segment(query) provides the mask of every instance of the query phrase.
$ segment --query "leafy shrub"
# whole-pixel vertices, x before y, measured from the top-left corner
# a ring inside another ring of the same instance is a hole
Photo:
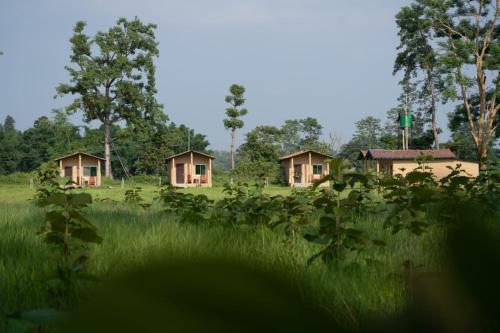
[[[151,204],[144,203],[144,200],[141,195],[142,189],[141,187],[135,187],[135,188],[127,190],[125,193],[125,202],[130,204],[134,204],[138,205],[144,209],[150,208]]]
[[[59,169],[57,165],[54,161],[50,161],[42,164],[36,169],[35,174],[37,183],[41,186],[54,185],[58,184],[59,176]]]

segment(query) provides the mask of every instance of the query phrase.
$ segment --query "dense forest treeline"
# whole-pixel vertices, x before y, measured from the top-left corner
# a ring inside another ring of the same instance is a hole
[[[397,119],[398,109],[387,111],[387,119],[383,120],[370,116],[366,117],[356,122],[356,131],[347,143],[342,144],[339,136],[334,133],[326,133],[322,124],[315,118],[309,118],[287,120],[280,126],[261,125],[247,132],[244,140],[236,151],[236,168],[231,172],[230,152],[223,150],[210,150],[208,138],[185,125],[167,121],[166,117],[159,122],[145,126],[123,126],[115,125],[111,127],[112,170],[115,177],[126,177],[130,175],[165,175],[165,160],[168,156],[191,149],[213,154],[217,158],[214,163],[215,173],[220,174],[231,174],[238,178],[251,178],[268,177],[272,180],[277,179],[279,172],[278,158],[282,155],[299,150],[311,149],[334,155],[340,155],[355,162],[360,149],[371,148],[400,149],[400,133]],[[103,155],[103,127],[93,128],[72,124],[64,110],[53,110],[50,116],[42,116],[34,121],[33,126],[23,131],[17,129],[15,119],[9,115],[0,124],[0,174],[5,175],[16,172],[30,172],[36,169],[43,163],[76,151],[82,151],[101,156]],[[458,126],[453,122],[449,122],[452,133],[450,140],[442,145],[453,149],[460,159],[474,160],[474,149],[472,140],[468,137],[463,124]],[[432,130],[428,120],[416,112],[411,148],[430,149],[433,143]],[[490,155],[492,159],[500,157],[499,149],[490,149]]]

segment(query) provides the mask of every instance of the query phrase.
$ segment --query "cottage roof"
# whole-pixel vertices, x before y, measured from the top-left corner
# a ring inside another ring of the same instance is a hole
[[[169,160],[176,157],[191,153],[202,155],[207,157],[211,159],[215,159],[215,157],[211,155],[204,153],[193,150],[187,150],[187,151],[177,154],[167,157],[166,160]]]
[[[81,154],[82,155],[83,155],[94,158],[101,160],[105,160],[106,159],[98,156],[93,155],[83,152],[76,152],[74,153],[60,157],[54,160],[57,161],[70,157]]]
[[[358,157],[358,160],[363,160],[365,159],[368,152],[368,150],[360,150]]]
[[[449,149],[425,150],[397,150],[375,149],[370,149],[365,155],[364,159],[375,160],[414,160],[422,154],[428,155],[435,159],[455,159],[456,157],[454,153]],[[361,152],[360,155],[361,158]]]
[[[312,153],[318,154],[329,158],[334,158],[333,156],[323,153],[313,150],[303,150],[305,151],[300,151],[285,155],[285,156],[280,157],[280,160],[284,160],[297,156],[311,152]]]

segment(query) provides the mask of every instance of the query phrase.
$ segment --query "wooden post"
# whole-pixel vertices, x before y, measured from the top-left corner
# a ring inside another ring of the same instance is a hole
[[[175,158],[172,158],[171,163],[171,168],[170,175],[171,177],[170,182],[172,186],[175,186],[176,184],[176,169]]]
[[[64,177],[64,172],[62,160],[63,159],[59,160],[60,176],[60,177]]]
[[[309,183],[312,183],[313,181],[313,177],[312,162],[312,158],[311,153],[310,151],[308,155],[309,159],[309,169],[308,173],[306,170],[306,178],[308,174],[309,179]]]
[[[195,175],[194,168],[193,153],[191,150],[190,155],[190,165],[188,169],[189,171],[189,177],[192,184],[194,181],[194,173]]]
[[[97,161],[97,170],[96,179],[97,177],[96,182],[96,186],[101,186],[101,161],[99,158]]]
[[[78,154],[78,179],[79,177],[78,185],[82,186],[83,188],[83,174],[82,165],[81,154]]]
[[[121,189],[124,189],[125,185],[124,179],[122,176],[121,181]]]
[[[380,170],[379,161],[377,161],[379,160],[375,161],[376,165],[376,173],[379,174]]]
[[[295,171],[294,166],[294,161],[293,157],[291,157],[290,162],[290,185],[293,186],[294,184]]]
[[[33,178],[30,178],[30,185],[29,183],[30,189],[33,189],[34,185],[34,181]]]
[[[209,158],[209,163],[207,173],[207,185],[210,187],[212,187],[212,160],[213,159]]]
[[[159,180],[159,185],[157,186],[161,187],[162,185],[162,179],[160,175]]]

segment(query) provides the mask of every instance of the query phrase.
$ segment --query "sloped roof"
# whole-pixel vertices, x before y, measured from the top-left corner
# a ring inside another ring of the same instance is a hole
[[[166,160],[169,160],[173,158],[187,154],[193,152],[191,153],[202,155],[212,159],[215,159],[215,157],[205,153],[200,152],[193,150],[187,150],[187,151],[177,154],[167,157]]]
[[[360,150],[359,154],[357,159],[359,160],[363,160],[365,159],[368,152],[368,150]]]
[[[280,157],[280,160],[285,160],[293,157],[311,152],[312,153],[318,154],[329,158],[334,158],[333,156],[326,154],[313,150],[303,150],[305,151],[300,151],[296,152]]]
[[[366,154],[365,159],[380,160],[414,160],[422,154],[428,155],[435,159],[455,159],[456,157],[454,153],[449,149],[427,150],[397,150],[375,149],[370,149]]]
[[[83,152],[77,152],[64,156],[60,157],[54,160],[57,161],[70,157],[81,154],[82,155],[83,155],[94,158],[101,160],[105,160],[106,159],[98,156],[93,155]]]

